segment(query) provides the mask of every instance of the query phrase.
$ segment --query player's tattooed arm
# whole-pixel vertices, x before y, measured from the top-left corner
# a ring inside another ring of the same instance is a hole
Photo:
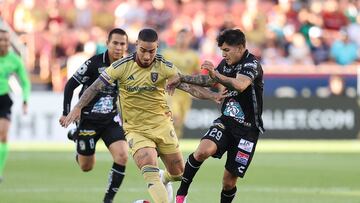
[[[201,86],[206,87],[211,87],[217,82],[211,78],[207,75],[180,75],[180,81],[183,83],[187,83]]]
[[[210,76],[212,78],[219,83],[223,85],[229,89],[236,90],[240,92],[244,91],[247,87],[251,85],[252,81],[249,77],[241,74],[237,74],[236,78],[227,77],[217,72],[214,72],[214,74]]]
[[[203,87],[202,87],[195,85],[184,83],[180,83],[178,87],[177,88],[189,93],[193,96],[200,99],[205,99],[212,100],[217,103],[221,103],[221,102],[226,96],[226,92],[222,92],[216,93],[218,92],[213,92]]]
[[[237,74],[236,78],[227,77],[227,76],[221,74],[217,71],[216,71],[214,66],[211,61],[206,61],[202,64],[201,68],[207,70],[210,78],[211,78],[218,83],[219,83],[228,88],[229,89],[236,90],[241,92],[245,90],[252,82],[252,80],[248,77],[244,75],[240,74]]]
[[[80,99],[76,105],[75,107],[82,109],[84,107],[95,97],[106,84],[99,78],[94,82],[93,84],[86,89],[80,98]]]
[[[105,85],[106,85],[99,77],[91,86],[87,88],[83,94],[78,102],[66,117],[61,123],[62,126],[66,128],[67,127],[73,122],[78,121],[80,118],[81,113],[81,109],[89,103],[98,93]]]

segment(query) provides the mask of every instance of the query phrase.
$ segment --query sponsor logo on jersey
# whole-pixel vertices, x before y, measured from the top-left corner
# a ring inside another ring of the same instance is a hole
[[[133,76],[134,75],[130,75],[127,79],[128,80],[135,80]]]
[[[213,125],[222,129],[225,130],[225,128],[224,124],[223,124],[220,122],[214,122]]]
[[[245,167],[243,166],[242,166],[238,167],[239,174],[240,173],[244,173],[244,171]]]
[[[151,81],[155,83],[157,81],[158,77],[158,73],[153,73],[155,72],[151,73]]]
[[[247,165],[249,157],[249,155],[244,153],[240,151],[238,151],[236,157],[235,156],[235,161],[241,164],[246,165]]]
[[[79,135],[80,136],[91,136],[96,134],[97,133],[93,130],[80,130]]]
[[[252,63],[246,63],[245,62],[244,67],[250,67],[255,69],[257,67],[257,63],[255,61]]]
[[[152,92],[156,90],[157,88],[154,86],[126,86],[125,89],[129,92],[136,92],[147,91]]]
[[[254,144],[254,143],[244,139],[241,139],[239,143],[238,148],[250,153],[252,151]]]

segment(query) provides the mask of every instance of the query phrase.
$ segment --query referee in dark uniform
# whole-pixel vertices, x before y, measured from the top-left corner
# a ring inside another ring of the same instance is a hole
[[[97,94],[88,105],[82,109],[80,121],[74,134],[74,140],[77,146],[77,154],[76,159],[81,169],[85,172],[90,171],[93,167],[95,163],[95,149],[97,141],[101,138],[112,155],[114,162],[109,175],[109,184],[104,199],[104,203],[111,203],[117,191],[121,184],[125,174],[125,167],[128,157],[128,150],[117,106],[118,88],[116,84],[102,89],[98,95]],[[65,86],[63,107],[63,114],[58,122],[64,127],[64,120],[71,109],[71,102],[74,89],[82,84],[80,96],[99,76],[103,70],[109,66],[115,61],[123,57],[128,47],[128,36],[124,30],[117,28],[110,31],[107,41],[107,51],[101,54],[95,55],[83,63],[69,80]]]
[[[214,121],[212,125],[202,139],[196,151],[188,157],[180,187],[177,192],[176,203],[185,203],[188,190],[193,178],[203,162],[209,157],[220,158],[227,151],[227,158],[223,178],[223,185],[221,193],[221,203],[231,203],[236,193],[236,184],[238,177],[244,177],[245,173],[249,166],[254,154],[259,134],[264,132],[262,118],[261,119],[263,104],[263,71],[261,66],[257,59],[246,48],[246,42],[244,33],[238,29],[230,29],[222,32],[217,39],[218,45],[222,51],[223,59],[215,70],[213,63],[206,61],[202,64],[202,68],[209,71],[209,75],[188,76],[182,75],[180,81],[210,87],[217,83],[219,83],[227,89],[227,96],[224,100],[221,109],[222,115]],[[168,85],[170,89],[177,85],[179,81],[170,81]]]

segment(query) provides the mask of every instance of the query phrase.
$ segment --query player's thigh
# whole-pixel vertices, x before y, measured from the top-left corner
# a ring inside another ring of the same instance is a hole
[[[9,130],[10,124],[10,120],[9,120],[6,118],[0,118],[0,142],[6,142],[7,139],[7,135]]]
[[[156,144],[148,135],[143,132],[129,131],[127,131],[126,135],[126,139],[128,143],[130,153],[134,158],[134,156],[137,152],[140,149],[147,148],[151,148],[155,149],[156,148]]]
[[[209,157],[214,155],[215,154],[216,154],[218,148],[215,142],[209,139],[202,139],[199,144],[193,155],[194,155],[195,158],[200,161],[203,161]]]
[[[254,155],[258,139],[259,133],[258,129],[253,129],[244,127],[242,128],[233,129],[232,131],[235,141],[229,144],[228,154],[226,162],[225,167],[229,172],[239,177],[244,177],[245,174],[251,162]]]
[[[83,171],[90,171],[92,169],[95,164],[95,156],[93,155],[83,155],[79,154],[77,155],[78,163],[80,167]]]
[[[5,142],[7,138],[7,135],[9,130],[11,115],[11,107],[13,103],[9,95],[5,94],[0,96],[0,141]]]
[[[100,135],[98,129],[99,128],[97,124],[93,122],[86,120],[81,120],[76,132],[75,131],[75,135],[77,142],[77,153],[84,156],[90,156],[94,155],[97,141],[100,139]]]
[[[203,160],[209,157],[209,156],[213,156],[215,158],[221,158],[223,154],[227,151],[228,147],[228,143],[232,141],[229,140],[230,135],[228,130],[227,129],[227,128],[220,119],[216,119],[213,123],[212,125],[202,138],[199,146],[195,152],[194,154],[195,158],[198,158],[198,160]]]
[[[126,142],[123,128],[116,122],[112,122],[103,128],[105,129],[103,131],[102,129],[101,137],[112,155],[115,162],[119,164],[125,164],[127,160],[128,150],[127,144]]]
[[[178,175],[183,173],[184,169],[184,161],[181,152],[176,152],[178,153],[168,154],[161,154],[160,156],[168,172],[172,175]]]
[[[144,148],[138,149],[133,156],[133,158],[135,162],[139,169],[146,165],[157,166],[158,166],[157,156],[157,152],[155,149],[155,148],[146,147]]]
[[[108,148],[113,158],[114,162],[119,163],[117,164],[125,165],[127,161],[128,157],[128,149],[127,142],[124,140],[118,140],[120,141],[113,142]]]
[[[176,135],[174,127],[171,121],[164,121],[160,126],[156,128],[151,130],[152,131],[148,134],[151,134],[151,138],[156,144],[156,148],[160,155],[173,154],[178,153],[180,152],[178,139]]]

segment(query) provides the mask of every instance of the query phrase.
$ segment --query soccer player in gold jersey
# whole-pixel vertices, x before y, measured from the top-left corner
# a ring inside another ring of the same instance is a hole
[[[188,75],[192,75],[200,72],[200,59],[196,51],[192,50],[190,47],[192,36],[191,32],[185,29],[181,29],[177,34],[176,38],[176,42],[175,46],[164,50],[162,53],[165,59],[170,61],[177,66],[182,74]],[[192,97],[186,92],[177,90],[172,96],[168,98],[170,108],[171,108],[174,121],[174,125],[176,134],[179,138],[183,137],[183,128],[187,112],[191,109],[192,101]]]
[[[126,57],[111,64],[89,88],[84,92],[79,101],[73,109],[67,116],[65,120],[65,127],[71,123],[79,119],[81,109],[104,87],[118,81],[123,124],[130,151],[147,184],[149,192],[155,203],[170,203],[164,184],[161,181],[159,175],[158,154],[166,167],[165,175],[165,183],[171,181],[180,181],[184,168],[184,163],[182,155],[179,149],[179,143],[173,127],[170,109],[166,103],[165,88],[167,80],[179,77],[179,72],[176,66],[166,60],[160,55],[156,54],[158,46],[158,36],[155,30],[151,29],[143,29],[139,33],[136,45],[136,52]],[[214,93],[200,86],[185,84],[179,84],[178,88],[188,92],[198,98],[219,101],[225,97],[220,93]]]

